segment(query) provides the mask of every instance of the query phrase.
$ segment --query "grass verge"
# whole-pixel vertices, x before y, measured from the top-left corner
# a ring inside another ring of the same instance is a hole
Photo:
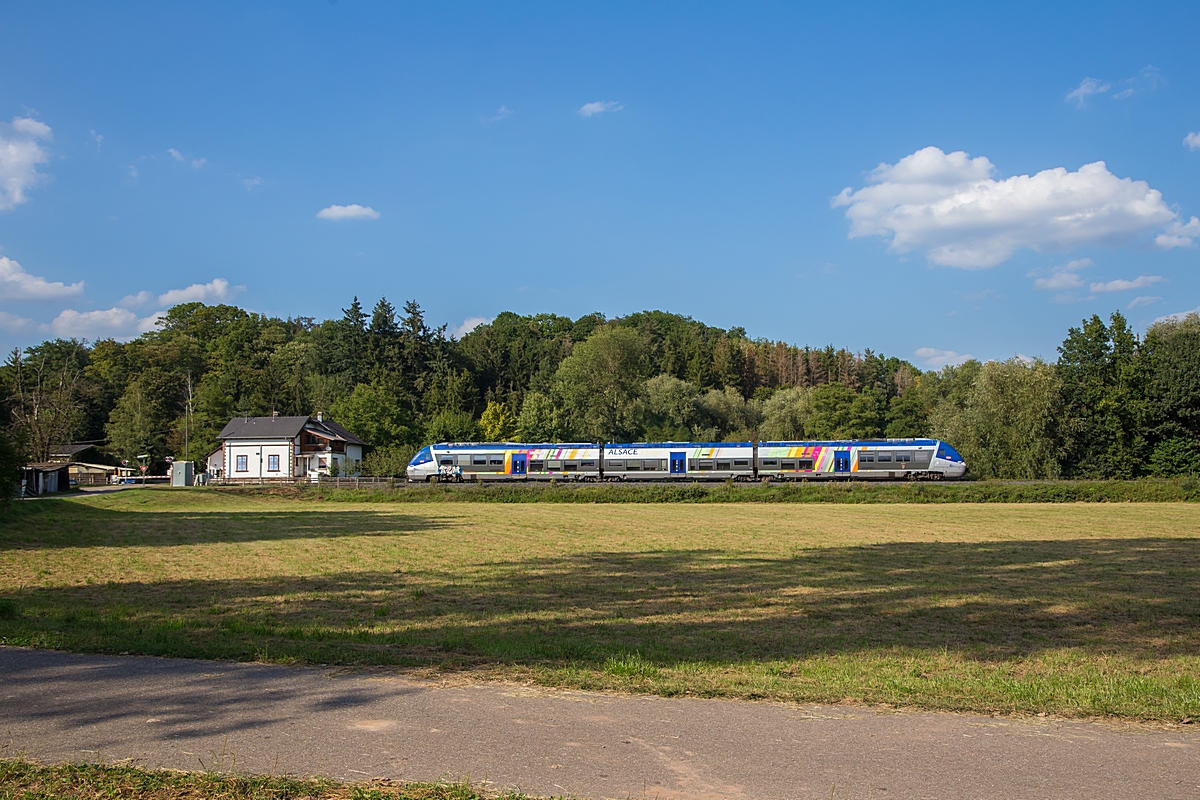
[[[46,766],[22,759],[2,759],[0,763],[0,800],[160,800],[483,800],[484,796],[465,783],[420,783],[404,784],[379,781],[357,784],[344,784],[328,780],[244,775],[215,772],[190,772],[149,770],[128,766],[109,766],[93,764],[69,764]],[[525,800],[526,795],[504,794],[501,800]]]
[[[863,504],[1030,503],[1200,502],[1200,478],[1126,480],[1122,481],[1077,481],[1015,482],[988,481],[953,483],[873,483],[860,481],[834,482],[749,484],[720,483],[650,484],[513,484],[500,482],[460,485],[400,485],[394,488],[242,487],[223,487],[210,490],[227,493],[276,496],[336,502],[409,503],[533,503],[582,504],[737,503],[776,504],[800,503]]]
[[[78,651],[340,665],[393,665],[425,674],[536,681],[545,685],[652,693],[874,704],[991,713],[1038,713],[1174,721],[1200,713],[1200,518],[1192,504],[664,504],[660,505],[319,503],[241,493],[140,489],[97,497],[37,501],[0,526],[0,643]]]

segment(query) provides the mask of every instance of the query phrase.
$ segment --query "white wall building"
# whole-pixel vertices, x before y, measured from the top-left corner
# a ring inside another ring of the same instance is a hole
[[[300,416],[242,417],[231,420],[217,437],[222,443],[222,449],[208,458],[209,472],[227,480],[243,480],[255,482],[273,480],[315,479],[320,475],[356,476],[360,474],[364,443],[339,424],[325,420],[320,413],[316,419]]]

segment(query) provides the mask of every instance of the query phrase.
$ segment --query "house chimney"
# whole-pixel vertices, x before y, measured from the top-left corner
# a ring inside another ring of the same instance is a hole
[[[318,411],[316,416],[318,422],[323,422],[323,412]]]

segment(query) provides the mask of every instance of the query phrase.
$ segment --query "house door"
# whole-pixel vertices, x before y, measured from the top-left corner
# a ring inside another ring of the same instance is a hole
[[[834,458],[834,473],[850,473],[850,451],[835,451]]]
[[[511,458],[511,474],[525,476],[527,471],[527,454],[513,454]]]
[[[686,452],[670,452],[670,474],[686,474]]]

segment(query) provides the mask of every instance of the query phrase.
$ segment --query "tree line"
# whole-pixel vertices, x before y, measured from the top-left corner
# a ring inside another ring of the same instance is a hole
[[[1157,322],[1140,338],[1117,312],[1106,322],[1095,315],[1068,331],[1056,361],[966,362],[927,372],[895,357],[749,338],[743,328],[720,329],[680,315],[651,310],[609,320],[599,313],[579,317],[504,313],[457,339],[430,325],[414,300],[399,309],[381,298],[368,314],[356,297],[337,319],[273,318],[228,305],[182,304],[170,309],[155,330],[129,342],[54,339],[10,354],[1,370],[0,461],[47,460],[55,447],[70,442],[93,443],[108,459],[201,459],[218,446],[217,433],[234,416],[327,414],[372,445],[363,465],[368,474],[400,475],[416,448],[436,441],[504,441],[769,440],[937,437],[956,445],[977,477],[1020,478],[1167,476],[1200,472],[1200,317]]]

